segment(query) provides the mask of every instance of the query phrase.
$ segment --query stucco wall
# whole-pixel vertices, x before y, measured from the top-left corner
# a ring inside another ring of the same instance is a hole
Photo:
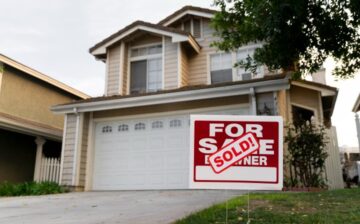
[[[308,107],[314,110],[315,112],[316,119],[320,122],[322,117],[321,99],[319,94],[321,94],[320,92],[313,90],[297,86],[291,85],[290,92],[290,100],[291,104]],[[291,110],[291,105],[289,105],[290,107],[289,109]]]
[[[50,111],[50,107],[54,105],[70,102],[75,98],[60,90],[56,90],[55,87],[31,77],[27,74],[25,74],[9,66],[5,66],[5,70],[2,79],[0,95],[0,112],[8,114],[51,126],[62,129],[63,127],[63,116],[54,114]]]

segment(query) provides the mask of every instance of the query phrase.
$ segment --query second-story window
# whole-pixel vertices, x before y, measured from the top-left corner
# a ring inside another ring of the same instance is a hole
[[[233,64],[232,59],[232,54],[230,53],[218,53],[210,56],[210,68],[211,82],[212,84],[224,82],[228,82],[233,80],[232,77]]]
[[[250,71],[249,70],[245,71],[245,68],[237,67],[237,80],[249,80],[255,78],[260,78],[264,76],[264,68],[263,66],[259,66],[256,71],[256,73],[253,73]],[[256,47],[246,47],[248,48],[239,49],[236,54],[237,61],[246,61],[246,58],[249,56],[253,56],[255,51]]]
[[[162,79],[162,44],[146,47],[132,48],[130,55],[130,93],[133,94],[138,93],[153,92],[161,89],[163,80]]]

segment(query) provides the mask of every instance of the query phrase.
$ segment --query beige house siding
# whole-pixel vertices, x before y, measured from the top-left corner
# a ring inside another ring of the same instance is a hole
[[[290,100],[291,104],[289,109],[291,110],[291,105],[294,105],[303,106],[306,108],[310,108],[314,110],[317,121],[320,122],[322,117],[322,112],[321,103],[320,98],[321,100],[320,92],[313,90],[297,86],[292,85],[290,91]]]
[[[208,84],[208,60],[209,56],[208,55],[216,52],[216,48],[212,47],[210,47],[210,44],[217,39],[217,38],[213,36],[214,30],[209,26],[210,20],[206,19],[203,19],[202,25],[203,31],[203,38],[199,39],[198,38],[198,42],[202,48],[199,54],[195,54],[190,57],[189,58],[189,85],[201,85]]]
[[[130,42],[132,47],[147,45],[158,43],[161,44],[162,42],[162,37],[158,36],[156,36],[149,34],[144,34],[146,35],[142,35],[134,40]]]
[[[73,168],[74,162],[74,158],[75,158],[74,154],[76,145],[76,135],[77,115],[73,114],[67,114],[65,127],[66,125],[66,130],[64,131],[65,135],[65,142],[63,142],[63,150],[62,148],[63,156],[62,169],[61,184],[64,185],[72,185],[73,174],[74,166]]]
[[[124,116],[128,116],[153,113],[169,112],[174,111],[195,109],[202,108],[222,106],[237,104],[248,104],[249,100],[248,96],[241,95],[243,96],[238,96],[226,97],[214,99],[210,99],[194,101],[173,103],[159,105],[130,108],[113,110],[102,111],[94,112],[93,117],[94,119],[99,118],[103,118]]]
[[[277,106],[278,114],[283,117],[284,121],[284,125],[285,124],[288,122],[287,110],[286,95],[286,90],[281,90],[277,92]]]
[[[180,70],[181,68],[180,75],[180,87],[187,86],[188,86],[189,82],[189,69],[188,56],[187,56],[185,47],[181,44],[180,45]]]
[[[167,37],[165,37],[164,46],[164,80],[164,85],[165,89],[173,89],[178,87],[178,43],[173,43],[171,42],[171,38]]]
[[[107,69],[107,82],[106,95],[114,95],[119,94],[120,78],[120,55],[121,47],[119,43],[118,45],[113,47],[108,50]]]
[[[85,186],[86,170],[87,153],[88,145],[89,125],[90,115],[91,114],[87,113],[83,115],[85,116],[84,117],[82,129],[81,144],[80,162],[79,179],[79,186]]]
[[[62,115],[56,115],[49,110],[51,106],[70,102],[74,99],[79,99],[71,95],[37,79],[31,77],[27,74],[8,66],[5,66],[1,84],[0,99],[0,112],[31,121],[51,126],[57,128],[62,129],[64,120]]]
[[[128,52],[129,50],[128,44],[124,44],[125,47],[124,52],[124,56],[122,64],[123,66],[122,87],[122,95],[126,95],[128,91],[127,89],[128,87],[128,66],[129,58],[128,60],[129,54]]]

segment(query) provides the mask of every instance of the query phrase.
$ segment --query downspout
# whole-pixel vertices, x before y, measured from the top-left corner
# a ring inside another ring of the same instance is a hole
[[[357,136],[358,140],[359,152],[360,150],[360,123],[359,116],[356,112],[355,114],[355,120],[357,132]]]

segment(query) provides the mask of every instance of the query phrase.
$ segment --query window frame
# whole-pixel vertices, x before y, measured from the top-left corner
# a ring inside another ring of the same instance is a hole
[[[240,81],[243,79],[239,79],[237,73],[238,75],[238,68],[236,67],[234,67],[234,65],[237,61],[237,55],[239,51],[244,50],[251,48],[257,48],[262,46],[262,44],[250,44],[239,48],[235,51],[231,52],[229,52],[232,56],[232,81]],[[212,52],[207,55],[207,84],[209,85],[213,84],[211,81],[211,56],[219,54],[223,54],[227,52],[222,51],[218,51],[216,52]],[[263,72],[261,77],[258,78],[260,78],[265,76],[265,66],[263,65],[261,66],[262,72]],[[254,79],[254,77],[251,78]]]
[[[127,94],[130,95],[131,93],[131,82],[130,84],[131,76],[131,62],[146,60],[147,65],[146,70],[146,78],[147,76],[146,85],[146,93],[150,92],[154,92],[165,89],[164,88],[164,55],[165,57],[164,48],[165,46],[164,41],[164,37],[162,42],[156,42],[148,44],[139,45],[133,46],[129,46],[128,50],[127,75],[128,73],[127,82]],[[149,91],[148,86],[148,61],[152,59],[160,59],[161,63],[161,86],[162,87],[157,90],[153,91]],[[156,54],[147,55],[137,56],[132,57],[131,54],[132,50],[142,48],[148,48],[153,47],[155,46],[161,46],[161,52]]]

